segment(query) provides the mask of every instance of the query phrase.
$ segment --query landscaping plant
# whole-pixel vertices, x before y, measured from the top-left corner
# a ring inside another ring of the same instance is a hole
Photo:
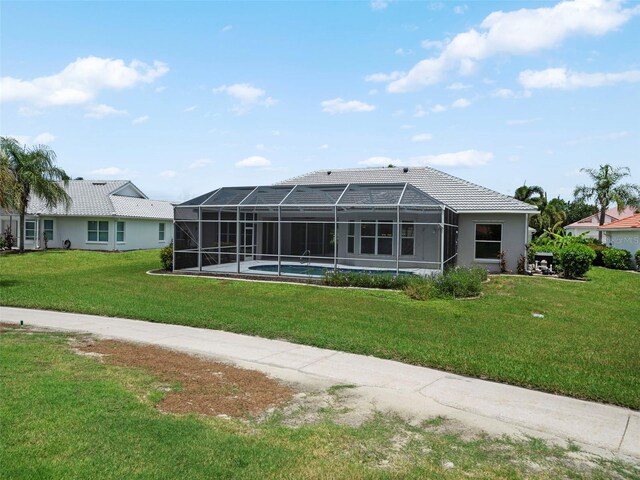
[[[632,268],[632,257],[630,252],[626,250],[622,249],[612,248],[607,248],[602,252],[603,262],[605,267],[607,268],[623,270],[628,270]]]
[[[173,271],[173,240],[171,243],[160,250],[160,258],[163,269],[169,271]]]
[[[559,262],[562,265],[563,273],[564,278],[581,278],[588,272],[596,255],[594,251],[585,245],[575,244],[566,247],[560,250]]]

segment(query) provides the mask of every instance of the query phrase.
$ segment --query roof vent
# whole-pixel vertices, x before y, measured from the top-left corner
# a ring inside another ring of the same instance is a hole
[[[106,185],[106,182],[92,182],[93,185],[98,186],[102,186]]]
[[[332,171],[327,171],[327,175],[331,175]]]
[[[403,173],[407,173],[409,170],[409,168],[408,167],[404,167],[403,169]]]

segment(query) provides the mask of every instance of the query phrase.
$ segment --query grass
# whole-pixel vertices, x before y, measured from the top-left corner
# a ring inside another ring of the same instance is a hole
[[[56,251],[0,256],[0,304],[134,318],[238,332],[396,360],[547,391],[640,409],[640,300],[640,274],[595,268],[588,273],[589,282],[571,282],[531,277],[495,277],[485,286],[482,298],[469,301],[437,300],[416,302],[400,292],[331,289],[287,284],[252,283],[195,278],[146,275],[144,271],[159,267],[158,250],[119,253]],[[532,311],[544,314],[543,318],[532,317]]]
[[[164,394],[156,389],[159,380],[139,370],[102,364],[96,360],[70,353],[66,334],[36,333],[18,329],[0,333],[0,432],[2,479],[44,478],[53,479],[91,478],[95,479],[252,478],[347,478],[351,479],[422,478],[455,479],[584,478],[605,479],[617,475],[627,478],[640,478],[640,472],[629,464],[595,457],[575,457],[575,449],[550,446],[537,439],[518,441],[506,437],[497,439],[478,437],[465,440],[456,434],[440,430],[447,421],[440,418],[416,427],[396,417],[379,413],[358,427],[336,424],[329,410],[318,421],[293,428],[286,425],[287,416],[280,410],[262,421],[213,418],[191,415],[177,416],[161,413],[153,406]]]

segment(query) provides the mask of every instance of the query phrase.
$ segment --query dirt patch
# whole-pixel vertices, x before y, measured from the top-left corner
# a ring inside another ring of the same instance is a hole
[[[161,382],[172,387],[163,388],[166,392],[164,399],[156,406],[162,411],[181,414],[192,413],[214,416],[223,415],[237,417],[258,415],[268,408],[279,405],[289,400],[294,392],[290,388],[260,372],[238,368],[191,355],[153,346],[133,344],[110,340],[95,341],[86,338],[82,343],[74,345],[74,350],[99,357],[102,362],[113,365],[128,367],[139,368],[158,377]]]

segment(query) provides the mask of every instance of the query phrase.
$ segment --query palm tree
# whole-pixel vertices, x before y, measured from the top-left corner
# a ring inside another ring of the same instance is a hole
[[[574,191],[574,196],[577,201],[595,201],[599,211],[599,225],[604,225],[606,210],[613,201],[620,212],[627,206],[640,207],[640,186],[633,184],[618,184],[622,179],[630,175],[630,169],[627,167],[615,167],[608,164],[598,166],[599,169],[582,168],[581,171],[587,173],[593,182],[592,185],[577,186]],[[599,231],[599,240],[602,241],[602,231]]]
[[[514,197],[516,199],[539,207],[541,205],[546,202],[546,194],[542,187],[538,186],[527,186],[525,183],[524,185],[516,189]]]
[[[20,145],[17,140],[9,137],[0,137],[0,151],[3,158],[2,162],[7,165],[6,170],[13,178],[12,192],[9,198],[8,204],[19,212],[20,218],[20,242],[19,246],[20,252],[24,252],[24,226],[26,212],[31,193],[42,199],[48,208],[54,208],[59,204],[69,207],[71,200],[65,190],[70,178],[65,171],[55,165],[56,153],[45,145],[37,145],[30,148]]]
[[[15,201],[15,197],[16,189],[14,176],[9,166],[9,161],[7,156],[0,149],[0,208],[5,209],[11,209],[13,204]]]
[[[558,231],[566,219],[566,213],[553,202],[548,202],[546,193],[542,187],[538,186],[527,186],[526,184],[516,189],[514,196],[515,199],[528,203],[537,207],[540,213],[531,216],[529,222],[529,226],[536,229],[536,235],[539,235],[546,230]]]

